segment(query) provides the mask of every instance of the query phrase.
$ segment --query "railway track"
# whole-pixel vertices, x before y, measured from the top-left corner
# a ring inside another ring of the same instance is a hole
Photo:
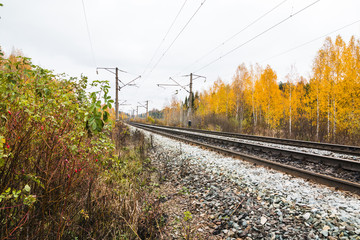
[[[235,138],[269,143],[285,145],[297,147],[313,148],[316,149],[328,151],[344,154],[352,155],[356,156],[360,156],[360,147],[336,144],[320,143],[319,142],[305,141],[289,139],[285,139],[269,137],[251,135],[235,133],[227,132],[212,131],[206,130],[186,128],[176,127],[158,126],[164,128],[175,129],[200,133],[215,135]]]
[[[284,149],[240,141],[236,140],[244,136],[251,137],[248,135],[215,132],[193,129],[175,128],[135,123],[129,123],[132,125],[143,129],[185,142],[198,145],[224,154],[233,156],[260,165],[268,167],[310,180],[343,190],[351,191],[360,195],[360,161],[337,158],[297,151]],[[293,141],[299,144],[302,142],[312,148],[324,150],[338,152],[345,154],[357,155],[357,147],[338,145],[337,150],[330,150],[328,145],[334,144],[319,144],[311,145],[310,143],[302,141]],[[285,139],[266,138],[266,142],[271,140],[278,141],[277,144]],[[250,136],[256,138],[259,142],[261,137],[254,136]],[[295,143],[285,144],[294,146]],[[297,147],[304,147],[303,143]]]

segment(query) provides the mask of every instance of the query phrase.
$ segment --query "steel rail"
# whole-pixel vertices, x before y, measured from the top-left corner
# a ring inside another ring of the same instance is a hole
[[[330,166],[344,169],[352,171],[356,171],[360,172],[360,161],[356,161],[352,160],[337,158],[298,151],[294,150],[290,150],[251,143],[241,142],[213,137],[209,135],[199,135],[195,133],[191,132],[187,130],[186,132],[182,131],[177,131],[170,128],[165,128],[157,126],[146,125],[142,124],[144,126],[161,129],[169,133],[178,134],[185,136],[189,136],[209,142],[214,143],[222,144],[239,148],[261,152],[270,152],[276,155],[291,157],[298,160],[303,160],[316,163],[322,163]]]
[[[342,145],[338,144],[322,143],[317,142],[289,139],[269,137],[260,136],[243,134],[238,133],[214,131],[197,129],[190,128],[176,127],[163,126],[159,125],[153,125],[166,128],[183,130],[187,131],[196,132],[207,134],[217,135],[221,136],[230,137],[241,139],[271,143],[286,145],[298,147],[303,147],[316,149],[330,151],[344,154],[360,156],[360,147],[356,146]]]
[[[175,135],[176,133],[168,130],[166,131],[157,129],[150,125],[147,125],[135,123],[130,123],[130,125],[161,135],[184,142],[200,146],[221,153],[242,159],[249,162],[259,165],[265,166],[277,170],[282,171],[288,174],[304,178],[308,180],[312,180],[315,182],[323,184],[334,188],[352,192],[360,195],[360,184],[342,179],[313,172],[295,167],[250,155],[208,144],[198,141]]]

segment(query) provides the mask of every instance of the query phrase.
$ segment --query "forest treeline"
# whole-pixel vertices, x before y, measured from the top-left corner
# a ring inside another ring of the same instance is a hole
[[[194,109],[192,121],[194,127],[224,131],[233,131],[245,133],[316,141],[360,145],[360,41],[352,37],[347,44],[339,35],[335,40],[327,38],[313,61],[311,74],[308,78],[299,75],[293,65],[284,80],[279,80],[275,71],[269,65],[264,68],[257,64],[249,66],[242,64],[238,67],[232,80],[229,84],[219,78],[208,90],[195,93],[193,104]],[[183,102],[173,99],[169,106],[164,109],[164,120],[167,125],[182,125],[187,121],[188,98]]]

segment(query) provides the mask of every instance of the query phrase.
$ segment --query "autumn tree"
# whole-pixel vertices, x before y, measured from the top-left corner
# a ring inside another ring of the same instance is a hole
[[[261,114],[265,123],[267,128],[275,129],[279,126],[280,120],[282,113],[281,106],[282,108],[281,93],[279,87],[277,83],[277,75],[270,66],[267,66],[261,75],[260,79],[255,84],[255,98],[257,101],[261,110]]]
[[[325,42],[314,58],[312,68],[312,72],[308,80],[297,73],[294,67],[291,67],[289,72],[284,79],[279,80],[275,71],[268,65],[265,69],[258,65],[248,67],[244,64],[239,65],[230,84],[219,77],[210,88],[199,93],[194,103],[196,110],[194,115],[199,121],[199,126],[206,128],[214,128],[208,126],[216,124],[215,129],[228,129],[248,133],[274,135],[299,139],[360,144],[360,132],[360,41],[352,37],[348,44],[339,36],[334,41],[330,38],[326,38]],[[167,108],[168,114],[175,108],[173,104]]]
[[[245,116],[246,107],[247,107],[245,99],[245,90],[247,86],[251,80],[251,76],[244,63],[237,68],[237,69],[231,85],[232,96],[234,97],[234,103],[235,117],[239,122],[240,132],[242,132],[243,128],[243,124]]]
[[[318,52],[313,65],[313,77],[310,83],[312,95],[310,96],[315,100],[317,112],[316,117],[316,140],[322,140],[324,135],[325,140],[330,141],[337,142],[338,133],[351,134],[358,134],[359,130],[359,125],[355,119],[359,117],[357,109],[359,109],[359,71],[357,67],[359,66],[359,40],[356,44],[354,37],[352,37],[348,45],[348,47],[340,36],[338,36],[334,44],[330,38],[327,38],[323,46]]]

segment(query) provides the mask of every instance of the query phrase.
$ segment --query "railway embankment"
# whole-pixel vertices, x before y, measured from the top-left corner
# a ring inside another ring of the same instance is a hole
[[[144,131],[151,140],[154,147],[152,159],[158,168],[161,181],[159,191],[165,211],[168,215],[164,233],[170,238],[176,238],[187,234],[196,239],[342,239],[359,239],[360,233],[360,196],[351,193],[340,191],[280,172],[206,150],[155,134]]]

